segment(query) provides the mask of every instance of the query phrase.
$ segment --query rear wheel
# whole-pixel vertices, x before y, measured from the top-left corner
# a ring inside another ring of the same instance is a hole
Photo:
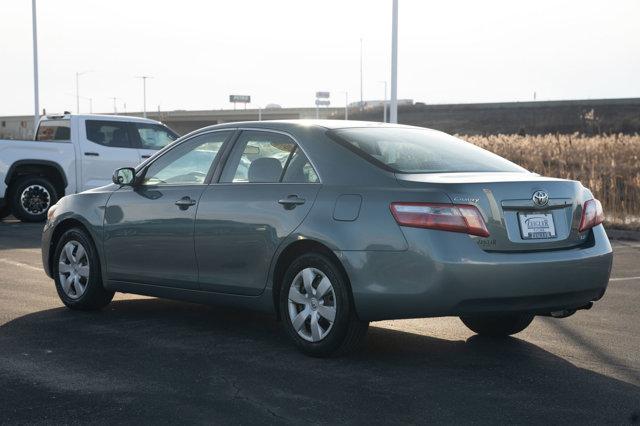
[[[299,349],[306,354],[317,357],[336,356],[356,351],[363,343],[368,327],[368,322],[360,320],[357,316],[353,307],[350,290],[346,278],[332,260],[322,254],[310,253],[301,256],[294,260],[285,273],[279,297],[279,309],[285,330]]]
[[[493,336],[495,337],[513,335],[522,331],[529,326],[534,318],[533,314],[510,314],[512,315],[470,316],[464,316],[460,317],[463,323],[471,330],[480,335]]]
[[[26,222],[41,222],[45,220],[48,209],[58,201],[58,195],[53,185],[45,178],[38,176],[24,176],[15,181],[11,186],[9,200],[12,212],[16,218]]]
[[[114,292],[108,291],[103,286],[100,268],[100,263],[93,243],[82,229],[72,228],[64,233],[58,242],[54,253],[53,272],[57,293],[64,304],[71,309],[86,310],[98,310],[108,305],[114,296]]]

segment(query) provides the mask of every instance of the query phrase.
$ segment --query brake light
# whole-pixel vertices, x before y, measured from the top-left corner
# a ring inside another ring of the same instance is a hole
[[[390,207],[392,213],[398,224],[402,226],[433,229],[464,233],[485,237],[490,235],[480,211],[474,205],[427,203],[399,202],[393,202]]]
[[[583,206],[581,220],[579,228],[579,232],[587,230],[596,226],[600,224],[604,221],[604,216],[602,206],[600,202],[596,199],[590,199],[585,202]]]

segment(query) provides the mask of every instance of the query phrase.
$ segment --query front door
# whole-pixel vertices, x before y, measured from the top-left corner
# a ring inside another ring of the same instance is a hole
[[[195,244],[199,269],[199,280],[202,290],[247,295],[261,294],[265,286],[271,261],[279,245],[304,219],[314,202],[320,187],[319,179],[307,158],[291,138],[283,134],[264,131],[242,131],[230,155],[219,182],[208,187],[201,198],[195,225]]]
[[[90,120],[85,120],[85,126],[81,126],[80,133],[81,191],[110,184],[113,173],[117,168],[126,167],[134,167],[142,161],[134,140],[134,135],[130,123],[123,121]]]
[[[214,163],[225,142],[233,131],[218,131],[199,135],[183,142],[165,152],[142,171],[134,187],[123,187],[111,196],[106,209],[104,230],[105,234],[104,242],[108,280],[194,289],[198,289],[197,268],[194,246],[194,221],[199,202],[210,178]]]

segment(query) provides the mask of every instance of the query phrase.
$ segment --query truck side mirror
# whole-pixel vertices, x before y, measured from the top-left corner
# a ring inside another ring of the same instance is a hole
[[[129,185],[133,185],[135,178],[135,169],[128,167],[116,169],[112,177],[113,183],[123,186]]]

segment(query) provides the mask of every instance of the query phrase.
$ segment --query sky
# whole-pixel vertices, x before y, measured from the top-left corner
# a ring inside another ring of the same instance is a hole
[[[346,90],[350,102],[360,100],[360,39],[363,53],[363,99],[383,99],[385,80],[390,81],[391,0],[228,0],[224,1],[62,0],[39,0],[37,4],[40,88],[40,106],[49,112],[76,111],[75,72],[87,72],[79,77],[80,112],[89,112],[89,97],[95,112],[113,113],[113,97],[117,97],[117,111],[141,111],[143,100],[141,75],[153,76],[147,82],[147,110],[157,110],[233,108],[228,101],[229,94],[251,95],[251,108],[276,103],[285,107],[313,107],[316,91],[330,91],[332,105],[344,106]],[[430,1],[399,0],[399,48],[398,97],[432,104],[532,100],[535,92],[538,100],[640,97],[640,1],[542,0],[531,1],[467,0]],[[31,0],[3,0],[0,5],[0,115],[33,114],[33,74]]]

